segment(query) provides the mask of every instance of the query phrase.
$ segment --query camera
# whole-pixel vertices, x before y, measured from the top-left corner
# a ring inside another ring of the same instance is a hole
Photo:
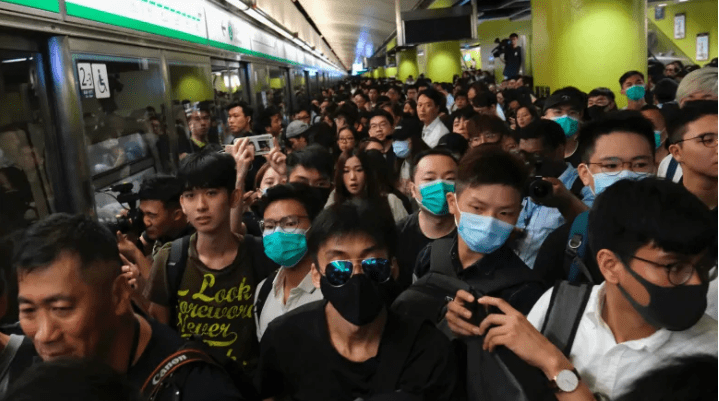
[[[507,50],[511,48],[512,46],[511,39],[507,38],[500,40],[499,38],[495,38],[494,43],[498,44],[497,45],[491,52],[493,56],[493,57],[498,58],[502,54],[504,54]]]
[[[133,183],[123,183],[111,186],[108,191],[119,193],[115,198],[120,204],[126,204],[129,208],[126,215],[117,215],[112,218],[107,218],[99,222],[103,224],[114,234],[119,231],[124,234],[133,233],[139,236],[145,229],[144,221],[142,211],[136,206],[139,199],[139,195],[132,192],[133,187]]]
[[[530,171],[530,176],[533,177],[529,182],[526,188],[526,193],[532,198],[540,202],[553,196],[553,187],[551,183],[542,179],[548,177],[558,178],[567,168],[565,163],[551,160],[546,157],[532,153],[520,152],[521,155]]]

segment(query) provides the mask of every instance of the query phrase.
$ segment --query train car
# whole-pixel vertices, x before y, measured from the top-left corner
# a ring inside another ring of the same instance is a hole
[[[131,187],[123,188],[121,192],[112,189],[117,183],[133,183],[135,192],[142,177],[151,173],[175,171],[178,164],[178,138],[188,133],[185,111],[188,106],[200,101],[212,108],[212,133],[221,138],[226,118],[223,106],[234,100],[244,100],[258,110],[271,105],[281,108],[285,114],[345,75],[329,59],[291,35],[270,29],[226,2],[169,0],[7,0],[0,3],[0,186],[0,236],[54,212],[89,213],[108,221],[129,205],[119,203]]]

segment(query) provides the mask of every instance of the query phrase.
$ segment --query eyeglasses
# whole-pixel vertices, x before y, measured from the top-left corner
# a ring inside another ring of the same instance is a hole
[[[326,265],[324,276],[332,287],[341,287],[347,283],[354,274],[354,264],[352,260],[335,260]],[[364,273],[368,275],[370,279],[378,283],[383,283],[389,280],[391,273],[391,262],[383,258],[368,258],[361,261],[361,266]]]
[[[626,162],[617,158],[609,158],[597,163],[586,163],[589,165],[599,165],[601,172],[610,175],[618,175],[624,168],[624,166],[629,166],[629,169],[635,172],[651,174],[655,165],[653,163],[649,157],[641,157],[629,162]]]
[[[259,223],[261,230],[265,233],[269,233],[275,230],[279,226],[282,230],[286,231],[291,232],[295,231],[299,229],[299,222],[301,218],[310,218],[306,216],[288,216],[284,217],[278,221],[274,220],[261,220]]]
[[[354,140],[354,138],[344,138],[340,137],[339,139],[338,137],[338,142],[342,143],[346,143],[353,142]]]
[[[666,270],[668,281],[675,286],[682,285],[690,280],[695,270],[699,271],[694,265],[688,262],[680,262],[668,264],[662,264],[652,261],[635,256],[631,256],[631,258],[660,267]]]
[[[678,143],[692,140],[697,139],[707,148],[717,147],[717,133],[706,133],[694,137],[676,141],[674,143]]]

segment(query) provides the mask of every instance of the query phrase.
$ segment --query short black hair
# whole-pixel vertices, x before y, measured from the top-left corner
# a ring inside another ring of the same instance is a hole
[[[685,400],[712,400],[718,398],[716,387],[706,385],[717,378],[717,357],[709,354],[693,355],[673,358],[659,366],[645,373],[639,378],[634,380],[629,389],[616,399],[616,401],[628,401],[645,400],[662,401]]]
[[[397,240],[396,227],[386,200],[363,200],[353,199],[353,200],[338,204],[334,204],[326,208],[316,217],[307,235],[308,250],[316,264],[319,248],[330,239],[340,237],[359,234],[365,234],[374,240],[378,246],[387,250],[389,258],[395,257]]]
[[[452,114],[452,122],[458,118],[463,118],[461,119],[469,120],[478,115],[478,114],[473,108],[469,107],[461,109],[460,109],[456,111]]]
[[[427,97],[432,100],[435,105],[440,109],[446,106],[446,99],[441,92],[437,91],[430,87],[424,91],[418,96],[418,101],[423,96]]]
[[[324,206],[321,201],[321,198],[317,192],[317,189],[303,183],[288,183],[286,184],[276,185],[268,189],[264,196],[261,198],[260,211],[260,216],[263,216],[266,209],[270,205],[275,202],[283,200],[294,200],[300,203],[304,208],[311,222],[318,215]]]
[[[367,102],[369,102],[369,96],[361,91],[357,90],[352,97],[359,96]]]
[[[645,75],[639,71],[633,70],[625,73],[621,76],[619,80],[620,86],[623,86],[624,82],[629,78],[635,75],[637,75],[641,76],[643,81],[645,79]]]
[[[589,122],[581,127],[578,137],[578,150],[582,163],[588,163],[595,152],[595,147],[599,138],[617,132],[625,132],[634,133],[646,139],[650,145],[652,156],[654,155],[655,149],[654,131],[652,123],[645,118],[637,111],[622,110],[608,113],[604,119]]]
[[[687,102],[686,104],[668,126],[669,138],[669,143],[676,143],[682,139],[687,130],[687,125],[707,115],[717,115],[718,102],[715,100],[698,100],[696,101]]]
[[[180,207],[179,200],[183,189],[180,180],[175,176],[163,174],[157,174],[144,178],[140,186],[138,193],[139,200],[156,200],[161,201],[166,209],[175,208]]]
[[[102,224],[85,215],[73,215],[57,213],[36,222],[27,229],[15,245],[13,257],[13,265],[19,276],[46,267],[57,260],[64,252],[79,257],[82,276],[86,277],[90,271],[93,277],[99,278],[100,283],[90,282],[95,286],[102,287],[102,291],[107,290],[112,281],[121,274],[121,268],[122,264],[115,234]]]
[[[663,179],[650,177],[638,181],[622,180],[610,186],[598,196],[589,214],[588,231],[589,244],[594,253],[604,249],[611,251],[625,260],[634,255],[639,248],[652,244],[665,251],[690,256],[697,255],[717,244],[717,230],[716,221],[708,207],[682,185]]]
[[[419,153],[414,157],[413,162],[410,167],[410,180],[414,180],[415,172],[416,174],[416,167],[421,160],[426,157],[431,156],[445,156],[451,159],[457,166],[459,162],[449,150],[444,148],[430,148]]]
[[[269,106],[263,110],[260,114],[259,122],[259,126],[264,132],[264,129],[271,126],[272,122],[272,117],[276,115],[281,115],[281,110],[273,106]]]
[[[509,38],[511,39],[512,38],[518,38],[518,34],[517,33],[514,33],[510,34]]]
[[[334,119],[341,117],[345,118],[348,125],[353,126],[358,122],[359,118],[359,112],[356,105],[352,101],[352,104],[348,104],[346,101],[342,106],[338,107],[336,111],[334,112],[333,117]]]
[[[314,169],[320,172],[323,177],[329,180],[332,180],[333,174],[333,164],[334,164],[332,156],[326,148],[316,144],[308,146],[301,151],[293,152],[286,159],[287,173],[288,179],[292,172],[297,166],[301,166],[307,169]]]
[[[237,107],[241,108],[245,117],[249,117],[252,118],[254,110],[253,109],[249,104],[243,101],[234,101],[225,107],[225,110],[228,112],[233,109]]]
[[[406,89],[407,91],[407,92],[412,89],[417,90],[418,90],[418,86],[416,82],[415,84],[409,85],[408,85]]]
[[[661,103],[671,102],[675,100],[678,87],[678,83],[674,79],[668,78],[663,78],[656,83],[654,87],[653,92],[656,100]]]
[[[214,151],[209,148],[200,152],[191,154],[184,158],[178,172],[178,177],[183,191],[191,190],[197,188],[205,189],[210,188],[226,188],[229,193],[235,190],[236,172],[235,162],[232,156],[227,153]]]
[[[455,99],[455,100],[460,97],[464,97],[468,99],[468,94],[466,90],[462,89],[461,89],[459,90],[458,90],[454,97]]]
[[[554,121],[545,119],[537,119],[526,126],[518,130],[520,139],[541,139],[544,150],[553,151],[566,144],[566,137],[562,128],[559,124]]]
[[[599,87],[592,90],[588,93],[587,98],[588,99],[593,97],[604,96],[611,100],[611,101],[615,101],[615,93],[608,88],[604,87]]]
[[[516,189],[522,195],[529,173],[525,163],[518,157],[495,146],[481,146],[470,150],[460,161],[456,182],[456,193],[459,194],[467,188],[495,184],[506,185]]]
[[[368,118],[369,121],[376,117],[382,117],[386,119],[391,126],[394,126],[394,121],[393,115],[383,109],[378,107],[378,108],[371,113]]]
[[[79,359],[64,358],[57,360],[34,364],[18,378],[10,387],[4,399],[18,401],[36,401],[51,400],[60,401],[83,400],[106,401],[139,401],[140,397],[138,392],[125,376],[114,371],[111,367],[104,363],[87,359]]]

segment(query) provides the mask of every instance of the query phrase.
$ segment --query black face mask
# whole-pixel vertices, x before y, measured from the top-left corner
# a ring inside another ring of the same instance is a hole
[[[322,276],[320,282],[320,288],[325,299],[329,301],[345,320],[357,326],[365,325],[372,322],[380,313],[390,299],[391,295],[387,292],[391,287],[384,288],[386,283],[380,284],[374,281],[368,276],[364,274],[357,274],[352,276],[346,284],[340,287],[334,287],[327,281],[326,277]],[[391,278],[388,282],[394,281]]]
[[[595,105],[596,106],[592,106],[587,109],[587,114],[589,118],[591,121],[595,121],[602,118],[605,113],[605,109],[604,111],[605,106],[601,106]]]
[[[630,274],[643,286],[650,296],[650,302],[647,306],[643,306],[633,299],[622,286],[618,285],[620,291],[646,322],[657,328],[665,328],[671,331],[683,331],[695,325],[701,318],[705,312],[707,305],[707,297],[708,283],[703,282],[698,285],[681,285],[669,287],[658,286],[648,281],[625,265]]]

